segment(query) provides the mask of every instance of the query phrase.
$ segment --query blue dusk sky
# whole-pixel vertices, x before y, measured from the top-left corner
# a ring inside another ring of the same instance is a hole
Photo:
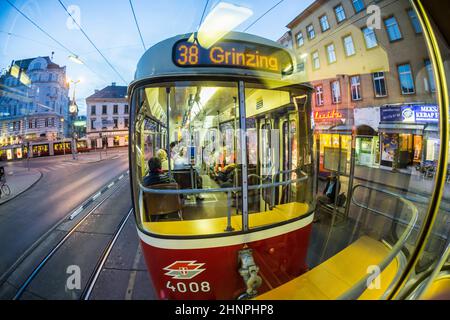
[[[77,86],[77,100],[82,115],[86,113],[85,98],[94,93],[94,89],[101,89],[115,81],[119,85],[128,85],[132,80],[137,63],[144,50],[134,19],[129,0],[61,0],[65,7],[79,17],[81,27],[117,71],[113,70],[81,32],[76,27],[58,0],[0,0],[0,71],[10,65],[12,61],[39,56],[50,56],[54,51],[54,62],[67,68],[67,78],[83,81]],[[196,31],[207,3],[206,16],[221,0],[132,0],[139,26],[147,49],[158,42],[175,35]],[[264,0],[224,0],[226,2],[251,9],[254,14],[234,31],[243,31],[277,3],[279,5],[251,27],[247,32],[277,41],[287,30],[286,25],[314,1],[310,0]],[[57,40],[59,44],[41,31],[10,5],[8,1],[19,9],[52,37]],[[70,52],[78,55],[85,65],[79,65],[68,59]]]

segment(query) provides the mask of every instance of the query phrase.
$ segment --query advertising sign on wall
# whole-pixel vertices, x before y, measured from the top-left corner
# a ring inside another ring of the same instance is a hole
[[[381,122],[391,122],[414,123],[439,123],[439,110],[438,106],[434,105],[415,105],[411,106],[390,106],[381,108]]]

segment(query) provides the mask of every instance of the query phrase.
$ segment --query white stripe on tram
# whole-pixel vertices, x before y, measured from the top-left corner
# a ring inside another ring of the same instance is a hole
[[[315,215],[310,215],[310,216],[295,222],[285,225],[256,232],[249,233],[243,235],[227,236],[219,238],[197,239],[163,239],[151,237],[143,233],[138,228],[138,233],[141,240],[150,246],[162,249],[184,250],[193,249],[198,249],[217,248],[237,245],[259,241],[287,234],[312,224]]]

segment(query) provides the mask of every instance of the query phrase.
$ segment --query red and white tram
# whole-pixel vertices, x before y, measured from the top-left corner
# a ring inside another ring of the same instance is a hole
[[[293,55],[277,43],[255,36],[232,32],[208,48],[202,47],[192,35],[182,35],[163,41],[147,51],[139,62],[134,82],[130,85],[129,96],[131,100],[130,155],[133,199],[138,230],[147,265],[159,299],[239,299],[251,298],[286,283],[307,271],[307,250],[310,239],[314,214],[313,199],[314,169],[312,158],[310,87],[294,79],[301,73]],[[161,178],[160,183],[147,183],[146,177],[153,174]],[[154,163],[161,165],[155,170]]]

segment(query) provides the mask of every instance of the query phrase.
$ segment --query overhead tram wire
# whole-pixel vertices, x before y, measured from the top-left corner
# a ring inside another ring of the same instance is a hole
[[[202,24],[205,17],[206,11],[208,7],[209,3],[209,0],[207,0],[204,7],[203,12],[201,17],[200,22],[198,26],[197,31],[199,31],[199,29]]]
[[[132,12],[137,29],[143,46],[145,52],[147,50],[143,38],[137,19],[135,12],[134,7],[132,3],[132,0],[129,0],[129,2]]]
[[[8,0],[6,0],[9,5],[13,7],[16,11],[32,24],[39,30],[56,43],[63,49],[71,55],[75,56],[79,56],[77,54],[64,45],[62,43],[52,36],[35,22],[24,13],[12,3]],[[105,79],[91,68],[84,62],[83,61],[83,65],[94,74],[102,80],[107,82]],[[0,31],[6,33],[9,35],[22,38],[39,43],[38,41],[30,39],[28,39],[25,37],[13,34],[9,32]],[[43,43],[40,44],[44,45]]]
[[[123,83],[127,85],[128,83],[117,70],[109,61],[98,48],[95,44],[86,33],[76,20],[68,10],[66,6],[63,4],[61,0],[57,0],[63,8],[73,21],[75,23],[86,38],[96,50],[102,57],[105,61],[111,68],[119,77],[123,82]]]
[[[61,47],[68,52],[73,55],[77,56],[73,51],[69,49],[59,41],[52,36],[42,28],[24,13],[12,3],[8,0],[5,1],[11,6],[20,14],[37,28],[47,36],[55,42]]]
[[[277,7],[282,3],[285,1],[283,0],[282,0],[273,6],[257,19],[243,31],[246,32],[258,22],[265,16]]]

